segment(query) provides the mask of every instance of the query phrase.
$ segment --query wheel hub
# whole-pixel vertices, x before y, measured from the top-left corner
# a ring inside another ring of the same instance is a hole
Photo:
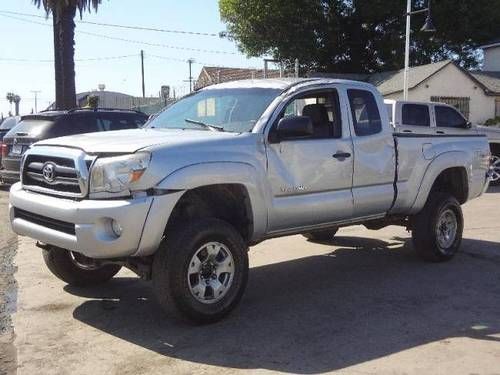
[[[232,284],[235,270],[233,257],[228,247],[221,243],[217,242],[209,242],[200,247],[195,253],[189,264],[187,278],[188,286],[193,297],[198,301],[205,304],[211,304],[219,301],[227,294]]]
[[[450,209],[446,209],[441,215],[438,220],[436,230],[437,240],[440,248],[445,250],[451,247],[455,240],[457,233],[458,227],[458,223],[456,215],[454,211]]]
[[[496,182],[500,180],[500,157],[496,156],[492,156],[491,159],[491,164],[490,168],[491,176],[491,180],[492,182]]]

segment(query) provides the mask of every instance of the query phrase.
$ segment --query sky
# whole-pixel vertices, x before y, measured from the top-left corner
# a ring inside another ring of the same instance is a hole
[[[189,83],[185,82],[189,75],[187,59],[194,58],[193,77],[197,77],[203,65],[262,68],[264,62],[259,58],[249,59],[239,52],[235,43],[220,37],[174,33],[165,33],[115,28],[86,24],[76,23],[75,55],[76,63],[76,84],[77,92],[96,90],[99,84],[106,84],[106,90],[121,92],[136,96],[142,96],[141,80],[140,49],[145,51],[145,70],[146,96],[157,96],[162,85],[169,85],[179,96],[189,92]],[[10,104],[5,98],[7,92],[13,92],[21,96],[21,114],[28,114],[34,107],[34,91],[41,91],[38,95],[38,109],[45,109],[54,99],[53,45],[52,21],[49,19],[1,13],[3,11],[23,13],[31,15],[45,16],[44,10],[35,8],[31,0],[18,0],[14,1],[0,0],[0,34],[2,38],[0,44],[0,112],[6,116],[10,109]],[[220,19],[217,0],[103,0],[97,13],[84,13],[82,20],[86,21],[215,34],[227,29]],[[154,46],[109,39],[79,32],[97,34],[117,38],[164,45]],[[224,53],[204,52],[184,49],[219,51]]]

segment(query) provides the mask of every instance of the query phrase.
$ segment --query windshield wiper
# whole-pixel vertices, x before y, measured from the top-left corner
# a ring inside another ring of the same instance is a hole
[[[224,130],[224,128],[220,126],[210,124],[203,122],[187,118],[183,120],[186,122],[202,126],[212,131],[216,131],[223,132]]]

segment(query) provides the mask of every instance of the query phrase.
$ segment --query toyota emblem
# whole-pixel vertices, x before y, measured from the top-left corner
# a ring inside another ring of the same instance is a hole
[[[55,179],[56,175],[55,171],[56,167],[54,164],[49,162],[50,163],[47,163],[43,166],[42,173],[45,180],[50,183],[51,181],[52,183]]]

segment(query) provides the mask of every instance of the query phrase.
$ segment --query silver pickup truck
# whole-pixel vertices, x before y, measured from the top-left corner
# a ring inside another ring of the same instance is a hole
[[[373,86],[360,82],[324,79],[232,81],[206,88],[184,98],[157,115],[143,129],[66,137],[38,142],[23,155],[21,183],[13,185],[10,196],[10,219],[15,233],[36,239],[49,269],[66,283],[85,287],[110,280],[124,265],[146,279],[150,279],[159,302],[165,310],[199,322],[211,322],[219,319],[233,309],[242,297],[248,278],[248,248],[266,239],[301,233],[311,240],[329,241],[340,227],[362,223],[371,230],[398,224],[412,231],[414,248],[422,258],[432,261],[447,261],[459,250],[464,224],[461,207],[466,201],[480,196],[488,186],[490,153],[486,137],[469,130],[459,135],[396,133],[390,124],[383,98]]]

